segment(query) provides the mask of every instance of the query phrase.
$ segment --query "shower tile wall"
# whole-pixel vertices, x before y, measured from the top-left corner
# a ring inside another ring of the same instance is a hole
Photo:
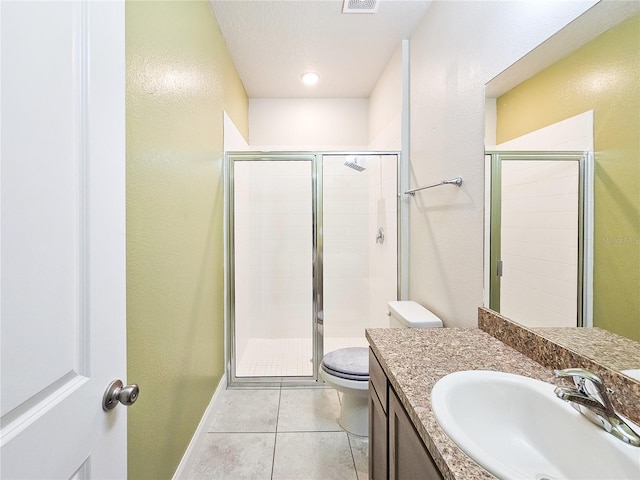
[[[345,156],[325,156],[323,160],[323,196],[324,214],[323,237],[324,289],[324,327],[325,337],[364,337],[364,329],[370,317],[369,306],[369,250],[370,246],[369,225],[369,161],[366,170],[360,172],[344,165]]]
[[[369,174],[369,216],[368,235],[367,239],[370,271],[369,276],[370,285],[369,294],[369,316],[367,328],[388,327],[387,306],[388,301],[397,299],[397,155],[382,155],[374,157],[367,164],[371,166]],[[379,227],[384,229],[384,240],[382,244],[375,242]]]

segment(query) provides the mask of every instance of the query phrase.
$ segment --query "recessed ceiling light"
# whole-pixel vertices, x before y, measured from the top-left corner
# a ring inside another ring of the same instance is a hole
[[[302,81],[307,85],[313,85],[317,83],[319,79],[319,74],[315,72],[307,72],[301,75],[301,77]]]

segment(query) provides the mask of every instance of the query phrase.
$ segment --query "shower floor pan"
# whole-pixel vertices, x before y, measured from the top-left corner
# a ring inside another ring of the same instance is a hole
[[[312,340],[308,338],[266,339],[254,339],[249,340],[244,353],[236,368],[236,377],[270,377],[299,376],[312,376],[314,372],[311,359],[312,345]],[[327,352],[341,348],[358,346],[367,347],[369,342],[363,337],[342,337],[338,338],[324,338],[324,350]]]

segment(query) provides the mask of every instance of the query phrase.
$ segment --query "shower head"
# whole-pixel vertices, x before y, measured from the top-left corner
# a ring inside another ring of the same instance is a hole
[[[364,161],[366,159],[362,156],[354,156],[350,155],[345,159],[344,165],[353,169],[360,172],[365,170]]]

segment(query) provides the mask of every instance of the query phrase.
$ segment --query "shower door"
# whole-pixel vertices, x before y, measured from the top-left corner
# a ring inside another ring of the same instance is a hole
[[[232,378],[268,382],[285,377],[305,379],[316,378],[313,331],[315,326],[314,277],[316,232],[314,226],[315,206],[315,155],[229,155],[230,194],[231,296],[230,309],[232,330],[230,371]]]
[[[318,381],[318,367],[324,353],[338,348],[367,345],[364,329],[388,326],[387,301],[398,299],[398,153],[231,153],[227,155],[229,178],[229,238],[228,371],[231,385],[297,383],[309,384]]]
[[[585,307],[584,288],[584,168],[585,158],[582,152],[500,152],[492,154],[490,307],[511,319],[530,327],[557,326],[582,326]]]

